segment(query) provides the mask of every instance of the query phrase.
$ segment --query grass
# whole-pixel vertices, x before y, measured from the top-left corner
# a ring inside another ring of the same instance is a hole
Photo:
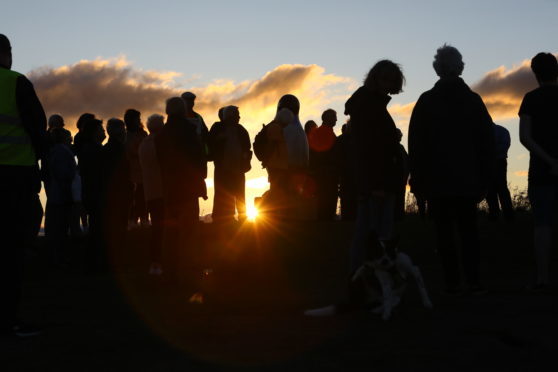
[[[522,289],[531,279],[533,263],[531,238],[532,230],[529,214],[519,214],[515,223],[490,222],[481,214],[480,225],[482,244],[482,278],[491,293],[478,297],[445,298],[439,294],[443,286],[439,261],[436,257],[432,222],[410,215],[400,225],[401,246],[421,268],[435,307],[432,311],[424,310],[412,286],[391,320],[386,322],[371,314],[361,312],[328,318],[310,319],[302,315],[303,309],[330,304],[344,298],[352,224],[343,222],[329,223],[303,222],[275,225],[258,222],[219,234],[213,225],[201,225],[199,230],[205,244],[196,243],[180,252],[180,276],[155,278],[146,275],[149,264],[147,241],[149,230],[134,230],[129,235],[127,245],[118,252],[119,263],[110,273],[84,274],[83,241],[76,241],[72,246],[70,270],[54,270],[46,265],[46,252],[40,247],[28,260],[22,308],[25,318],[34,319],[46,327],[42,336],[23,340],[2,339],[2,370],[110,371],[123,370],[151,371],[258,370],[294,371],[325,370],[545,370],[545,363],[555,361],[558,303],[555,293],[534,295]],[[203,303],[192,303],[188,300],[195,293],[203,294]],[[203,275],[206,268],[213,270],[209,275]],[[553,265],[558,260],[554,250]]]

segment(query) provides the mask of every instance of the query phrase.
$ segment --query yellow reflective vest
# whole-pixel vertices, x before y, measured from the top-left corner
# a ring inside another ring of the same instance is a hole
[[[31,143],[30,138],[22,124],[19,113],[16,100],[16,86],[18,77],[22,74],[4,68],[0,68],[0,165],[29,166],[35,165],[36,161],[36,155]]]

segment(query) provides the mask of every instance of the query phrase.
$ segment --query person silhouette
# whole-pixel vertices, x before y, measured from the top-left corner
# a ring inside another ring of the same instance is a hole
[[[507,160],[508,152],[511,142],[509,131],[504,127],[494,123],[495,153],[495,164],[494,173],[491,180],[486,200],[489,210],[489,218],[495,220],[499,218],[501,210],[506,221],[511,221],[514,219],[514,213],[511,196],[508,188],[507,175]]]
[[[199,210],[198,201],[200,184],[204,183],[206,158],[204,150],[198,138],[195,125],[186,118],[186,108],[183,100],[179,97],[173,97],[167,100],[166,107],[167,119],[166,123],[155,138],[155,147],[161,172],[165,213],[164,249],[170,254],[169,270],[175,273],[179,270],[180,260],[184,255],[179,250],[185,246],[191,248],[191,238],[199,218]]]
[[[309,146],[310,150],[314,155],[313,174],[313,178],[315,182],[317,201],[317,216],[318,220],[327,221],[331,221],[335,219],[337,209],[338,189],[338,171],[335,156],[335,147],[337,139],[333,129],[337,121],[337,113],[332,109],[327,109],[322,114],[322,124],[318,127],[310,132],[309,139]]]
[[[2,306],[0,306],[0,332],[22,336],[31,336],[40,333],[40,329],[18,319],[18,308],[21,297],[22,271],[24,264],[24,250],[29,227],[33,224],[34,213],[38,193],[41,187],[38,161],[44,158],[47,148],[46,116],[32,84],[24,75],[12,70],[12,51],[10,41],[4,34],[0,34],[0,115],[0,207],[0,235],[3,239],[2,248],[2,260],[6,263],[0,271],[0,293],[2,293]]]
[[[226,106],[223,111],[223,121],[212,125],[208,138],[209,150],[212,155],[215,166],[214,180],[215,184],[215,192],[212,217],[214,222],[229,222],[234,219],[235,209],[238,213],[238,221],[246,220],[245,191],[245,173],[251,169],[250,162],[252,155],[250,138],[246,129],[239,123],[240,115],[238,107],[234,106]]]
[[[387,104],[391,99],[390,95],[400,93],[405,80],[399,65],[389,60],[381,60],[374,65],[369,72],[363,84],[349,99],[345,105],[345,115],[350,115],[353,136],[355,157],[356,191],[358,198],[358,205],[355,231],[351,248],[351,273],[364,263],[367,240],[370,234],[372,229],[381,241],[387,241],[391,239],[394,222],[394,215],[395,193],[397,189],[397,176],[394,165],[399,149],[399,144],[397,128],[387,109]]]
[[[520,122],[520,141],[529,150],[530,156],[528,186],[528,193],[534,220],[534,244],[536,268],[536,282],[528,288],[537,291],[548,289],[550,278],[550,253],[552,242],[552,228],[558,205],[558,111],[555,106],[558,101],[558,63],[555,56],[550,53],[538,53],[531,61],[531,68],[537,80],[539,87],[527,93],[523,99],[519,112]]]
[[[439,78],[433,88],[420,96],[413,110],[409,127],[408,145],[411,177],[410,181],[411,191],[420,199],[427,199],[429,211],[435,220],[437,235],[437,250],[442,262],[446,286],[445,293],[449,295],[460,295],[463,291],[460,276],[460,262],[454,238],[454,228],[458,232],[462,245],[461,259],[468,288],[474,294],[481,294],[486,292],[479,279],[480,245],[477,221],[477,205],[486,195],[493,164],[494,146],[492,120],[480,96],[472,91],[460,77],[463,71],[464,65],[461,54],[455,47],[444,45],[438,49],[434,58],[433,67]]]

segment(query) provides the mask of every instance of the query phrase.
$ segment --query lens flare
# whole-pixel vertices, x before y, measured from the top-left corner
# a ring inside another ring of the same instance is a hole
[[[247,219],[251,221],[255,221],[258,216],[258,209],[254,206],[249,206],[247,209],[246,213]]]

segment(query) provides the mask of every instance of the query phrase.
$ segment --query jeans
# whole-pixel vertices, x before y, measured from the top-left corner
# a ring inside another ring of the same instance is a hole
[[[351,250],[350,259],[350,272],[353,272],[364,263],[366,255],[366,248],[368,244],[368,240],[371,230],[375,231],[380,240],[388,240],[392,238],[394,223],[395,194],[387,194],[384,196],[373,196],[363,197],[359,199],[358,204],[356,224]]]
[[[504,216],[508,220],[513,219],[513,207],[511,198],[507,183],[507,159],[498,159],[496,165],[495,171],[486,199],[489,209],[489,213],[490,217],[495,219],[499,217],[500,213],[500,205]]]
[[[445,278],[445,283],[448,288],[455,288],[460,286],[460,265],[458,251],[456,246],[455,229],[462,243],[461,255],[461,259],[467,283],[470,286],[475,286],[479,284],[480,245],[477,221],[477,204],[474,198],[460,197],[445,197],[447,198],[428,199],[428,205],[435,222],[437,235],[437,249],[442,262]]]

